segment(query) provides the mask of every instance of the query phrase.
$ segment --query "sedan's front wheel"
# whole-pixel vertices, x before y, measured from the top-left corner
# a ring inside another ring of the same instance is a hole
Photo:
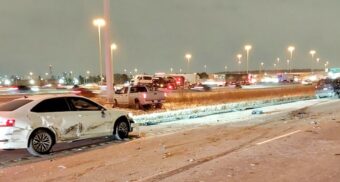
[[[118,140],[121,140],[128,137],[129,131],[129,126],[127,122],[125,121],[116,121],[118,122],[115,127],[115,129],[114,138]]]
[[[44,154],[48,154],[50,151],[53,145],[53,139],[50,133],[45,130],[36,130],[31,136],[29,141],[28,152],[32,154],[33,155],[38,156]]]

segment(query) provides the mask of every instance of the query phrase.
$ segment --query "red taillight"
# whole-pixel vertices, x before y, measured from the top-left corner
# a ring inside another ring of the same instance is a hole
[[[145,92],[143,95],[144,100],[145,99],[147,98],[147,94]]]
[[[170,85],[169,84],[168,89],[173,89],[172,85]]]
[[[15,119],[7,119],[5,122],[5,123],[0,124],[0,127],[13,127],[15,123]]]

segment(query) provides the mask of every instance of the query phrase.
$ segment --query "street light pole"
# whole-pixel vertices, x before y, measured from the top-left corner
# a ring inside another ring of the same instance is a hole
[[[265,63],[261,62],[260,70],[260,74],[261,74],[263,70],[263,66],[264,64]]]
[[[312,58],[311,72],[313,75],[313,66],[314,60],[314,56],[316,52],[315,50],[311,50],[309,53],[311,54]]]
[[[246,69],[248,75],[249,71],[249,52],[252,48],[252,46],[250,45],[246,45],[245,48],[246,52],[247,66],[247,71]]]
[[[294,52],[295,48],[294,46],[290,46],[288,47],[288,50],[290,52],[290,61],[287,62],[289,62],[293,60],[293,52]],[[289,71],[291,73],[291,70],[290,67],[289,67]],[[288,64],[290,64],[288,63]],[[289,66],[290,66],[290,65]]]
[[[287,64],[289,73],[291,73],[290,66],[290,60],[287,60]]]
[[[189,63],[190,65],[190,60],[192,57],[192,55],[188,53],[185,55],[185,57],[187,60],[187,71],[188,73],[187,74],[191,73],[190,72]]]
[[[105,26],[106,23],[104,19],[100,18],[93,20],[93,24],[98,27],[98,39],[99,55],[99,59],[100,75],[100,84],[102,85],[103,70],[102,69],[102,54],[101,47],[102,49],[101,44],[101,27]]]

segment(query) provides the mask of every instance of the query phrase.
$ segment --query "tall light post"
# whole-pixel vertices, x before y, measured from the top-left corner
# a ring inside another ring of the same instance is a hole
[[[239,74],[241,74],[241,63],[242,63],[239,59],[238,64],[239,70]]]
[[[90,75],[90,71],[88,70],[87,69],[86,74],[87,74],[85,82],[88,83],[88,82]]]
[[[173,72],[173,68],[171,66],[170,70],[171,74]]]
[[[290,60],[288,58],[287,62],[288,72],[291,73],[290,66]]]
[[[290,52],[290,60],[293,60],[293,53],[295,49],[295,47],[293,46],[289,46],[287,50]]]
[[[277,70],[279,70],[280,58],[278,56],[276,60],[277,62],[277,68],[278,66]]]
[[[273,65],[274,67],[274,69],[277,75],[278,72],[277,67],[277,64],[275,62]]]
[[[327,60],[325,64],[324,63],[325,68],[325,72],[327,72],[328,67],[329,63]]]
[[[179,72],[182,73],[182,69],[180,67]]]
[[[320,60],[320,58],[318,58],[316,59],[317,65],[317,70],[319,68],[320,70],[319,66]]]
[[[238,60],[239,71],[239,75],[241,71],[240,67],[242,62],[241,63],[242,54],[237,54],[237,56],[236,56]]]
[[[264,62],[261,62],[260,66],[261,64],[260,69],[260,73],[264,72],[263,71]]]
[[[225,73],[227,73],[227,69],[228,69],[227,65],[223,68],[225,68]]]
[[[313,66],[314,60],[314,56],[316,53],[316,51],[314,50],[310,50],[309,54],[310,53],[312,57],[311,73],[313,73]]]
[[[206,74],[207,72],[207,65],[204,65],[204,70]]]
[[[291,60],[292,62],[293,58],[293,52],[295,51],[295,47],[294,46],[290,46],[289,45],[288,50],[290,53],[290,61],[287,60],[289,67],[289,72],[291,73],[290,65],[289,64]]]
[[[111,53],[111,57],[112,71],[112,80],[114,84],[114,63],[113,52],[117,50],[118,46],[114,43],[112,43],[110,47]]]
[[[249,71],[249,52],[252,48],[252,46],[250,45],[245,45],[245,47],[244,47],[246,51],[246,55],[247,65],[246,69],[247,68],[247,70],[246,70],[248,75]]]
[[[99,59],[100,75],[100,83],[102,86],[103,76],[102,59],[101,42],[101,27],[105,26],[106,23],[104,19],[100,18],[96,19],[93,20],[93,25],[98,27],[98,38],[99,54]]]
[[[187,74],[191,73],[190,72],[189,63],[190,65],[190,60],[192,57],[192,55],[188,53],[185,55],[185,57],[187,60]]]

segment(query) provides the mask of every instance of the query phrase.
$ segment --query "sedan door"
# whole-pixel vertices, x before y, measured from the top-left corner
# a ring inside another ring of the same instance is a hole
[[[80,97],[69,97],[68,100],[69,103],[73,112],[77,113],[78,119],[81,121],[82,125],[82,138],[87,138],[104,136],[111,135],[113,130],[113,123],[111,115],[107,112],[105,108],[88,99]]]
[[[82,126],[79,119],[77,118],[75,114],[71,112],[69,105],[67,103],[65,98],[61,97],[57,98],[53,98],[44,100],[39,103],[34,107],[32,109],[28,116],[32,122],[31,125],[33,126],[50,128],[56,132],[57,137],[57,141],[66,141],[79,139],[81,135],[82,130]]]

